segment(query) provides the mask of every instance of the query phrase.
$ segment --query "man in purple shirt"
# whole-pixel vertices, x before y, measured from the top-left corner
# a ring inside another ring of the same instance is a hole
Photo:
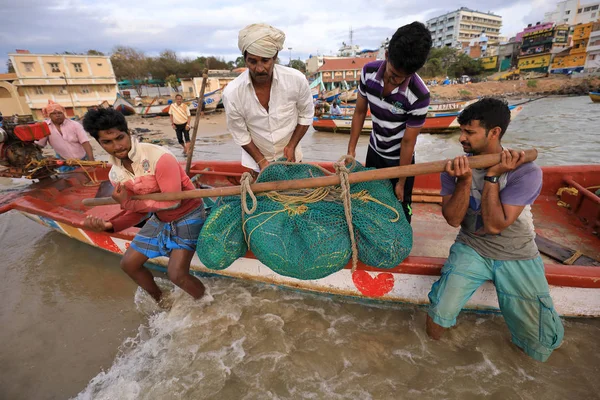
[[[442,186],[442,213],[449,225],[461,228],[438,281],[434,283],[429,294],[430,305],[426,325],[427,334],[437,341],[446,329],[456,324],[456,318],[474,292],[486,281],[492,281],[496,288],[500,309],[511,333],[513,342],[527,354],[538,361],[546,361],[554,349],[560,345],[564,334],[563,325],[553,305],[544,271],[544,266],[536,245],[531,207],[542,188],[542,171],[535,163],[524,163],[524,153],[502,148],[501,139],[510,121],[510,110],[505,102],[491,98],[485,98],[465,108],[458,118],[461,130],[460,141],[465,152],[470,155],[501,154],[501,163],[487,169],[470,169],[468,156],[460,156],[449,162],[441,176]]]
[[[423,81],[416,72],[423,66],[427,59],[432,43],[430,32],[421,22],[414,22],[398,29],[393,36],[385,53],[385,60],[376,60],[365,65],[361,74],[358,97],[352,121],[350,139],[347,153],[355,158],[357,144],[369,107],[371,111],[373,126],[365,165],[368,167],[383,168],[414,163],[414,149],[418,135],[425,121],[430,101],[429,91]],[[410,208],[414,177],[391,180],[397,197],[402,203],[407,220],[410,224],[412,212]]]

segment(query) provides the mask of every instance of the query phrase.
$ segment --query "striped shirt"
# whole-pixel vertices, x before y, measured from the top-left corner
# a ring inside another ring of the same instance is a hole
[[[377,60],[366,64],[363,68],[358,92],[367,99],[372,117],[373,128],[371,134],[369,146],[380,156],[387,159],[399,160],[401,143],[406,127],[412,127],[418,128],[423,126],[427,114],[430,101],[430,92],[420,77],[416,73],[407,78],[400,86],[395,88],[388,97],[383,97],[386,60]]]

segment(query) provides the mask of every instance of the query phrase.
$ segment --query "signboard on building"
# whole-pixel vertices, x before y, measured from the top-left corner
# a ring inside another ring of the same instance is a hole
[[[493,56],[491,57],[485,57],[480,59],[484,70],[495,70],[497,67],[497,62],[498,58],[497,56]]]

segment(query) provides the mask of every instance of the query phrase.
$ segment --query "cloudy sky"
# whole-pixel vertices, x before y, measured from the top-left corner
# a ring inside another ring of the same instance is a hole
[[[463,6],[482,11],[491,11],[503,17],[502,35],[512,36],[528,23],[540,21],[544,13],[554,8],[556,0],[466,0],[461,2],[444,0],[356,0],[334,1],[300,0],[246,0],[242,1],[226,0],[212,1],[126,0],[2,0],[3,17],[0,26],[0,72],[6,72],[7,53],[20,49],[28,49],[33,53],[84,52],[91,48],[108,53],[116,45],[132,46],[153,56],[165,49],[175,50],[181,57],[191,57],[214,55],[233,61],[238,55],[237,32],[246,25],[257,22],[266,22],[283,30],[286,34],[286,49],[280,57],[284,62],[290,57],[287,48],[292,47],[292,57],[305,59],[311,54],[334,54],[344,40],[348,43],[350,27],[354,32],[354,43],[364,48],[376,48],[400,26],[415,20],[421,21]]]

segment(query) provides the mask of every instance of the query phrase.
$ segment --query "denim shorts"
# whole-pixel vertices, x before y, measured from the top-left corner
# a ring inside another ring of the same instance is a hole
[[[533,259],[504,261],[483,257],[470,247],[461,243],[454,243],[450,250],[450,254],[443,268],[441,278],[434,283],[429,294],[430,305],[428,313],[435,323],[446,328],[455,325],[458,314],[475,291],[486,281],[492,281],[496,288],[500,309],[511,333],[513,343],[524,350],[531,357],[539,361],[546,361],[554,349],[561,344],[564,334],[563,325],[553,305],[544,271],[543,261],[539,256]]]

